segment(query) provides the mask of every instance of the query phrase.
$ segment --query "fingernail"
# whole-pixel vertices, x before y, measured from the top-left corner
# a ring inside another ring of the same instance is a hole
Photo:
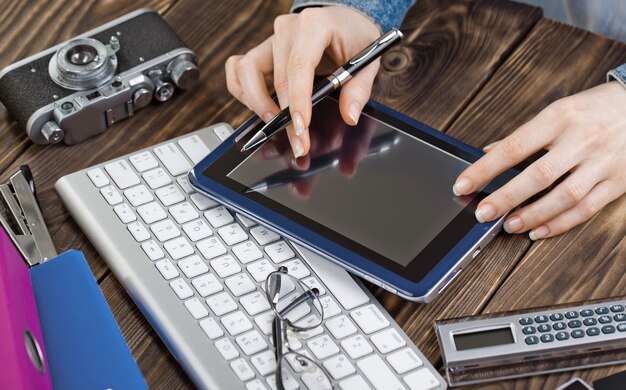
[[[359,104],[355,102],[351,102],[349,106],[349,116],[352,121],[351,125],[355,125],[359,122],[358,121],[361,111],[361,109]]]
[[[516,216],[512,218],[511,218],[505,222],[504,227],[505,231],[508,233],[515,233],[523,229],[523,222],[520,217]]]
[[[455,183],[453,187],[453,191],[456,196],[459,196],[464,195],[470,191],[472,186],[472,183],[470,179],[465,177],[462,177]]]
[[[487,152],[493,148],[498,142],[498,141],[491,143],[483,147],[483,151],[486,152]]]
[[[303,146],[301,140],[298,138],[294,138],[291,142],[294,155],[295,158],[299,157],[303,155]]]
[[[303,134],[305,130],[304,126],[304,122],[302,117],[300,113],[296,112],[292,115],[292,117],[295,133],[298,137],[299,136]]]
[[[270,112],[267,112],[262,115],[262,117],[263,121],[267,123],[268,122],[275,116]]]
[[[488,203],[486,203],[478,208],[475,213],[475,215],[477,219],[480,223],[483,223],[489,221],[495,217],[496,215],[496,210],[494,206]]]
[[[550,229],[545,225],[543,225],[529,232],[529,238],[534,241],[541,239],[545,237],[550,234]]]

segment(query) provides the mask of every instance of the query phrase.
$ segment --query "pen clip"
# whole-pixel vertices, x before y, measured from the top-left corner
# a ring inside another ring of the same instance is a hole
[[[362,51],[349,61],[349,65],[355,65],[360,62],[367,58],[381,45],[386,43],[391,40],[398,35],[402,38],[402,33],[396,29],[392,29],[386,33],[373,43]]]

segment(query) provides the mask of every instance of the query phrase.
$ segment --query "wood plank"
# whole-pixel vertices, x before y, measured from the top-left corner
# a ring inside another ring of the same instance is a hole
[[[543,19],[481,91],[450,129],[449,133],[476,145],[482,145],[502,138],[530,119],[551,102],[604,82],[606,71],[626,61],[626,45],[552,21]],[[626,281],[623,277],[626,271],[626,197],[622,197],[586,223],[560,236],[535,243],[502,285],[486,307],[484,312],[492,312],[534,307],[614,296],[626,295]],[[622,365],[611,367],[537,377],[530,379],[497,383],[499,389],[553,388],[574,376],[581,376],[589,382],[626,368]],[[486,133],[480,131],[483,126],[494,130]]]

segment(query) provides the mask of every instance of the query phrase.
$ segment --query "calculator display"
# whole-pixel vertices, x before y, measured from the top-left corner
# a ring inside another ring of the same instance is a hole
[[[453,336],[456,348],[459,351],[478,348],[510,344],[514,343],[514,338],[510,327],[505,327],[507,328],[495,329],[471,333],[455,334]]]

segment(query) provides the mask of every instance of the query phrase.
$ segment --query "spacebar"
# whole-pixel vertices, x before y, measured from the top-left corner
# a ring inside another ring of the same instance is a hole
[[[297,244],[293,243],[294,246],[321,280],[321,281],[347,311],[369,302],[369,297],[344,269],[328,260],[323,258],[315,253]]]

